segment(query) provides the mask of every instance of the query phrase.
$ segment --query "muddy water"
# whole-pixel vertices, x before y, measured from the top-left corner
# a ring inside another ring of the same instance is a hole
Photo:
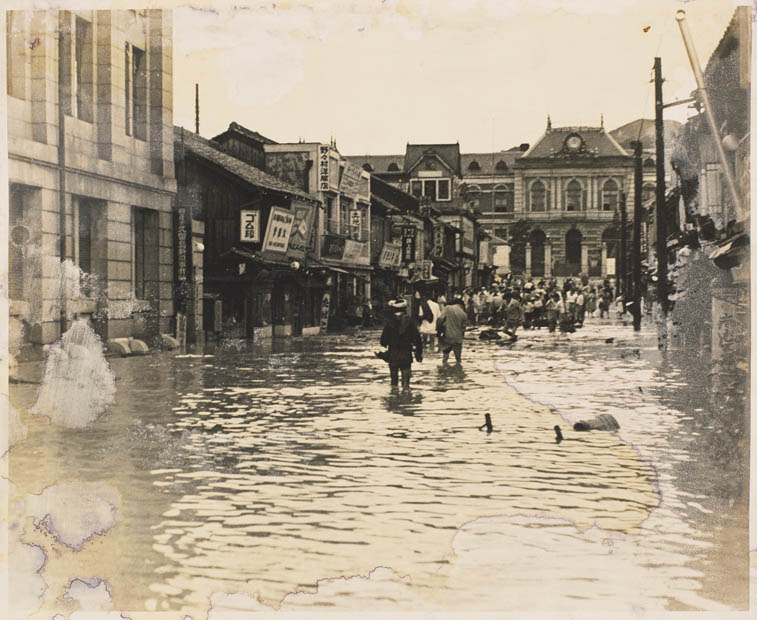
[[[67,578],[97,576],[107,579],[115,610],[174,609],[196,614],[244,609],[414,609],[583,610],[737,609],[746,607],[746,514],[741,482],[747,474],[742,460],[732,456],[727,465],[728,489],[712,468],[723,455],[702,440],[691,398],[705,411],[704,387],[687,385],[686,370],[657,354],[651,337],[635,338],[627,327],[595,326],[566,339],[528,332],[511,348],[470,339],[466,344],[462,368],[444,368],[435,354],[415,365],[411,392],[390,389],[386,366],[374,357],[376,333],[297,340],[265,349],[228,348],[203,355],[156,354],[143,358],[109,360],[117,376],[116,405],[91,427],[76,431],[56,429],[43,420],[24,415],[29,437],[13,449],[9,466],[17,494],[38,493],[57,480],[107,481],[122,495],[122,521],[75,553],[62,551],[27,523],[22,538],[47,550],[45,607],[54,608]],[[616,415],[621,433],[572,433],[571,422],[600,412]],[[19,386],[13,396],[21,407],[33,400],[32,386]],[[479,430],[486,412],[493,416],[494,433]],[[560,424],[567,439],[558,445],[551,427]],[[723,579],[723,571],[732,571],[744,579]]]

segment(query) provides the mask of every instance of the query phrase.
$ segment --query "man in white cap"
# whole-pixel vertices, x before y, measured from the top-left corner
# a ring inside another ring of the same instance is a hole
[[[380,340],[380,344],[388,348],[388,355],[385,359],[389,363],[391,386],[398,385],[400,372],[402,377],[402,387],[408,390],[410,382],[413,357],[420,363],[423,358],[423,343],[416,322],[407,315],[407,303],[404,299],[400,298],[389,302],[389,307],[392,314],[384,328]]]

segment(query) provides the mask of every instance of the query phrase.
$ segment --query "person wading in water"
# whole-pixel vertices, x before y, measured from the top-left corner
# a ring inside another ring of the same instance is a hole
[[[401,372],[403,389],[408,389],[410,384],[412,360],[414,356],[416,361],[421,362],[423,358],[423,344],[417,324],[407,314],[407,302],[401,298],[394,301],[390,301],[388,305],[392,313],[384,328],[380,338],[380,344],[388,348],[387,356],[383,358],[389,363],[391,386],[398,386],[399,376]]]

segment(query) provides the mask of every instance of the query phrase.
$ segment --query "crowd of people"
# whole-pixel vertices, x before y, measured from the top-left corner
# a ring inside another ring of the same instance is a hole
[[[545,327],[550,331],[572,332],[582,327],[587,316],[608,317],[614,301],[614,290],[608,279],[599,286],[591,285],[587,278],[577,279],[567,278],[560,287],[555,279],[534,281],[510,276],[488,287],[464,290],[460,296],[472,324],[488,326],[497,329],[501,328],[515,340],[517,328],[534,329]]]
[[[421,286],[415,289],[410,304],[402,297],[389,302],[380,342],[388,350],[376,354],[389,364],[392,385],[398,385],[401,374],[403,388],[409,386],[413,361],[422,361],[424,349],[435,351],[438,342],[445,366],[453,353],[457,365],[461,363],[463,339],[468,325],[484,326],[491,335],[501,329],[513,341],[517,340],[517,330],[546,328],[551,332],[572,332],[582,327],[587,316],[608,317],[615,301],[613,288],[608,279],[598,286],[590,283],[587,278],[576,279],[568,278],[560,286],[555,279],[534,281],[511,276],[489,286],[476,289],[468,288],[459,293],[452,292],[449,303],[444,295],[434,293]]]

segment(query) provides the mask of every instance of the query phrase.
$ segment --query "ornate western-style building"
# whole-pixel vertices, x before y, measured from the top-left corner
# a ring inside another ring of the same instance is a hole
[[[464,264],[462,274],[473,269],[474,256],[482,245],[474,228],[482,228],[495,243],[507,242],[495,263],[500,273],[510,272],[531,277],[562,277],[584,275],[595,277],[614,275],[619,246],[622,204],[625,199],[629,240],[633,215],[634,193],[632,152],[626,138],[650,121],[636,121],[616,130],[626,143],[621,145],[601,122],[599,127],[554,127],[548,117],[545,133],[532,145],[524,144],[505,151],[461,154],[459,144],[407,145],[405,155],[373,156],[354,156],[347,159],[437,208],[462,231],[461,253],[470,252],[470,263]],[[648,132],[638,131],[638,137],[645,146],[643,198],[648,209],[654,201],[654,159],[649,150]],[[458,284],[468,287],[473,279],[463,275]]]

